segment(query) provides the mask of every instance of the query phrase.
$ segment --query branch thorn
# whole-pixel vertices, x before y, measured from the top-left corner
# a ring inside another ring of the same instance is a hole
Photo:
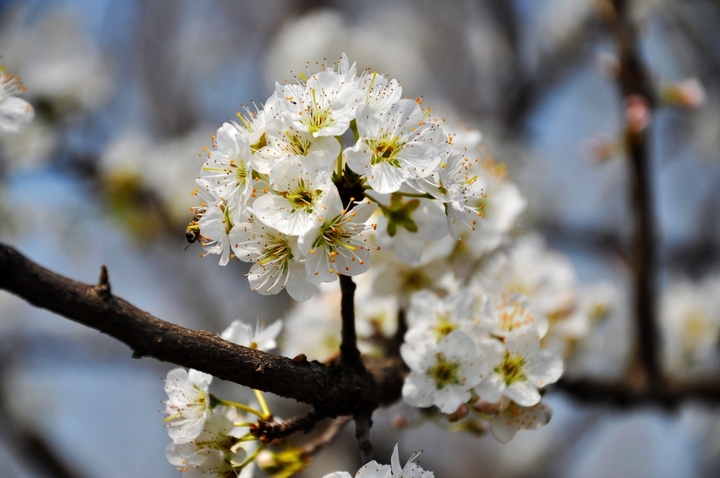
[[[95,292],[99,295],[102,300],[106,301],[111,298],[111,288],[109,283],[107,266],[103,264],[101,267],[98,283],[94,288]]]

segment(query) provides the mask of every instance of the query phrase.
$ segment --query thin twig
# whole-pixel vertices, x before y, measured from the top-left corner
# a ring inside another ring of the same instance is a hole
[[[286,437],[299,431],[306,433],[310,432],[320,420],[326,417],[324,415],[313,410],[304,416],[292,418],[283,422],[277,422],[273,420],[260,420],[256,423],[250,425],[250,430],[253,435],[257,437],[264,443],[268,443],[276,439]]]
[[[303,457],[311,457],[330,444],[336,438],[347,423],[351,420],[351,416],[342,416],[332,421],[322,434],[307,443],[301,448]]]

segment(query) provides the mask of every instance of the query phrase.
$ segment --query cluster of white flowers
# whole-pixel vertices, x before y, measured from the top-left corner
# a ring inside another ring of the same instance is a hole
[[[209,392],[212,375],[191,369],[187,371],[179,368],[170,371],[165,381],[165,390],[169,398],[165,403],[165,423],[172,442],[166,450],[167,459],[188,477],[213,476],[250,478],[253,473],[253,454],[256,443],[249,431],[247,420],[235,407],[240,405],[215,398]],[[260,323],[254,326],[235,320],[222,334],[222,338],[246,347],[267,351],[276,347],[276,340],[283,323],[278,321],[266,328]]]
[[[0,64],[0,130],[15,132],[19,131],[28,125],[34,117],[34,108],[26,101],[16,96],[19,94],[25,92],[25,88],[22,84],[18,76],[14,76],[4,71],[4,67]]]
[[[481,401],[492,405],[506,399],[504,407],[508,406],[511,399],[518,407],[533,407],[541,401],[540,389],[557,381],[563,373],[563,360],[541,346],[541,340],[548,332],[548,322],[546,318],[531,311],[525,298],[520,295],[479,296],[468,288],[442,298],[430,291],[418,292],[411,299],[407,317],[409,329],[405,335],[405,342],[401,348],[401,354],[410,371],[402,391],[406,403],[419,407],[437,406],[443,414],[453,414],[468,403],[473,406]]]
[[[177,467],[186,477],[205,476],[237,476],[236,470],[240,470],[247,455],[247,445],[240,440],[247,432],[247,427],[236,427],[236,421],[245,421],[239,415],[234,407],[217,406],[211,407],[212,398],[207,390],[213,376],[194,370],[174,369],[169,372],[166,381],[165,390],[168,396],[165,421],[172,443],[167,447],[166,454],[168,461]]]
[[[309,300],[320,283],[336,281],[339,274],[355,276],[369,269],[371,252],[386,246],[407,263],[419,263],[427,243],[463,238],[488,250],[500,245],[525,202],[514,187],[493,166],[476,135],[468,148],[466,136],[444,127],[419,100],[401,99],[402,90],[397,81],[367,70],[359,74],[344,54],[336,67],[321,65],[317,73],[301,75],[296,83],[277,84],[275,93],[258,109],[220,127],[197,180],[202,205],[196,209],[201,241],[208,253],[219,254],[222,266],[233,256],[253,264],[248,277],[252,288],[262,294],[275,294],[285,288],[294,300]],[[494,219],[481,226],[486,209]]]
[[[284,354],[328,361],[337,356],[339,347],[341,291],[329,285],[341,275],[356,276],[355,313],[358,346],[363,353],[380,355],[399,352],[409,370],[402,391],[405,404],[445,414],[454,425],[463,420],[469,431],[489,430],[505,444],[521,429],[538,429],[550,421],[551,409],[541,401],[543,388],[558,381],[564,370],[564,362],[589,332],[592,317],[579,300],[574,270],[565,256],[547,249],[541,237],[531,234],[515,239],[517,221],[527,202],[509,179],[506,166],[496,161],[484,146],[480,132],[433,116],[420,100],[402,99],[398,82],[368,70],[359,74],[344,54],[336,66],[319,65],[316,71],[298,75],[294,83],[276,84],[275,93],[262,105],[219,127],[197,181],[201,203],[188,230],[196,233],[206,253],[219,255],[222,266],[233,258],[252,263],[248,278],[252,288],[265,296],[285,289],[292,298],[303,302],[286,319]],[[280,321],[265,329],[235,322],[221,336],[245,346],[262,350],[275,347]],[[415,456],[401,469],[396,446],[391,466],[371,462],[356,473],[361,477],[434,476],[414,463]],[[263,450],[260,460],[278,466],[288,460],[297,466],[293,452],[280,457]],[[351,475],[339,471],[326,477],[345,478]],[[183,414],[198,416],[201,405]],[[229,450],[223,463],[235,463]]]
[[[372,253],[375,267],[357,279],[355,313],[360,351],[383,356],[397,328],[399,310],[404,310],[408,327],[401,350],[410,372],[403,392],[406,404],[422,408],[434,406],[436,410],[449,416],[448,428],[475,431],[489,428],[500,442],[508,442],[520,429],[536,429],[546,424],[552,415],[549,406],[539,401],[542,389],[556,381],[565,368],[563,360],[571,360],[578,371],[588,360],[575,361],[592,329],[605,319],[616,301],[607,296],[612,289],[583,298],[572,265],[566,257],[548,248],[538,235],[532,234],[513,239],[506,234],[502,242],[509,245],[489,254],[462,247],[427,247],[421,264],[408,265],[386,251]],[[331,360],[338,350],[340,325],[340,290],[336,287],[323,287],[317,295],[296,307],[286,318],[285,354],[292,356],[302,353],[316,360]],[[416,414],[419,421],[430,414]],[[309,328],[316,332],[311,337],[306,332]],[[455,245],[462,246],[469,241],[459,241]]]
[[[415,462],[420,453],[413,454],[404,467],[401,468],[398,447],[396,443],[391,459],[391,465],[380,465],[375,460],[368,463],[358,470],[354,477],[359,478],[434,478],[434,472],[424,470]],[[336,472],[325,475],[323,478],[352,478],[348,472],[341,472]]]

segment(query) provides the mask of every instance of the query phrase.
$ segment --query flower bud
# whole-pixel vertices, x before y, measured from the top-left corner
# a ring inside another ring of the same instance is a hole
[[[695,78],[688,78],[680,81],[667,83],[662,89],[662,99],[667,105],[679,106],[687,108],[698,108],[704,105],[707,101],[705,90],[700,82]]]
[[[468,416],[469,410],[467,405],[463,404],[455,412],[446,415],[449,422],[456,422]]]

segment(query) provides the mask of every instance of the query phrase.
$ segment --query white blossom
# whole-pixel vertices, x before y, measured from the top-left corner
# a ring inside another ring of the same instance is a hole
[[[383,194],[398,191],[406,180],[420,178],[430,175],[441,159],[441,149],[444,145],[445,138],[441,129],[436,125],[425,121],[425,113],[415,101],[402,99],[385,111],[379,111],[372,107],[364,105],[357,109],[357,128],[360,136],[356,145],[344,151],[348,166],[355,172],[366,176],[368,182],[375,192]]]
[[[292,298],[299,301],[308,300],[315,292],[315,286],[306,279],[305,265],[300,261],[302,257],[297,245],[297,238],[282,233],[257,221],[238,224],[231,230],[229,240],[237,258],[242,261],[254,263],[248,275],[249,283],[253,289],[263,295],[274,295],[285,289]]]
[[[280,106],[284,120],[299,130],[307,132],[316,137],[325,136],[339,136],[349,127],[350,123],[355,117],[355,109],[362,103],[365,95],[354,82],[344,83],[342,76],[326,70],[318,73],[309,78],[305,84],[276,84],[276,96],[281,99]]]
[[[427,341],[439,342],[455,330],[462,330],[472,335],[472,331],[476,326],[473,318],[475,310],[475,297],[469,290],[463,289],[442,299],[435,293],[428,290],[421,291],[413,295],[410,300],[410,306],[407,312],[407,320],[409,329],[405,336],[405,343],[413,343]]]
[[[317,219],[318,210],[325,195],[332,189],[336,189],[330,178],[331,171],[316,164],[308,157],[289,156],[273,168],[270,174],[270,181],[272,189],[269,193],[258,198],[254,203],[252,209],[254,216],[265,224],[276,229],[282,233],[296,236],[304,234],[310,230],[318,228]]]
[[[237,439],[247,433],[248,429],[244,427],[236,427],[235,422],[244,418],[238,417],[234,407],[216,407],[209,415],[200,434],[189,443],[171,443],[166,450],[166,456],[169,462],[177,467],[187,478],[204,477],[208,476],[222,478],[238,477],[239,466],[243,463],[247,456],[247,450],[241,447],[241,442]],[[248,478],[251,474],[245,473]]]
[[[236,127],[230,123],[226,123],[218,129],[214,148],[209,154],[209,158],[201,169],[198,184],[221,199],[230,208],[232,221],[237,222],[247,220],[249,213],[248,209],[254,190],[255,181],[253,179],[250,164],[252,155],[248,139],[242,136]]]
[[[188,443],[199,435],[202,430],[210,410],[210,400],[208,388],[213,376],[193,369],[187,371],[181,368],[170,370],[165,381],[165,391],[168,396],[165,409],[166,416],[165,421],[169,436],[177,444]]]
[[[305,263],[308,280],[316,284],[337,280],[338,275],[354,276],[365,272],[370,266],[370,250],[373,246],[368,241],[365,231],[374,227],[365,224],[376,208],[375,204],[367,200],[356,204],[348,211],[344,210],[337,190],[333,188],[328,191],[317,215],[317,221],[320,225],[319,229],[312,228],[299,239],[299,247],[305,256]]]
[[[372,254],[374,267],[361,277],[367,277],[372,287],[372,293],[378,296],[397,296],[403,305],[407,304],[413,293],[426,289],[437,289],[445,277],[452,274],[447,261],[440,259],[425,261],[421,258],[420,264],[410,265],[400,259],[394,254],[383,249]]]
[[[505,166],[494,162],[481,144],[470,151],[450,148],[446,151],[443,159],[430,176],[410,182],[419,191],[428,193],[446,205],[448,226],[454,238],[460,240],[465,240],[477,256],[490,252],[509,239],[508,234],[512,229],[518,216],[526,208],[526,202],[515,185],[508,180]]]
[[[378,111],[383,111],[392,107],[402,97],[402,89],[399,83],[396,79],[389,80],[386,76],[367,70],[361,76],[359,80],[360,88],[366,93],[365,104],[372,107]]]
[[[246,106],[243,107],[244,112],[238,112],[237,114],[240,124],[234,121],[231,123],[236,127],[240,134],[247,138],[253,154],[259,151],[266,143],[266,129],[269,122],[273,120],[278,104],[276,96],[271,96],[264,104],[261,110],[253,102],[254,110]],[[261,172],[266,174],[265,170]],[[253,163],[254,167],[257,164]]]
[[[481,322],[494,336],[501,337],[506,337],[511,331],[522,330],[535,326],[541,339],[547,334],[549,326],[548,319],[544,316],[539,314],[533,313],[526,298],[520,294],[515,293],[511,294],[502,292],[493,296],[485,302]]]
[[[119,194],[118,200],[126,201],[128,192],[139,193],[143,191],[152,192],[161,202],[164,211],[168,212],[173,223],[182,224],[188,222],[188,209],[196,205],[198,197],[188,193],[194,187],[198,169],[203,161],[195,161],[198,157],[197,152],[207,144],[208,135],[205,127],[201,126],[181,136],[163,142],[149,135],[147,131],[131,129],[115,135],[103,152],[97,165],[103,181],[109,194]],[[202,197],[206,204],[214,204],[220,201],[220,197],[203,191]]]
[[[490,267],[484,272],[492,282],[491,286],[507,293],[520,293],[526,297],[532,310],[547,317],[572,310],[576,300],[576,275],[572,264],[568,258],[559,252],[548,249],[542,237],[538,234],[528,234],[517,239],[507,251],[499,255],[498,260],[492,262]]]
[[[356,329],[359,338],[364,339],[370,338],[375,334],[380,334],[385,337],[389,337],[397,330],[397,323],[399,306],[399,302],[397,298],[393,296],[380,296],[372,295],[371,284],[363,284],[363,281],[358,280],[355,298],[355,309]],[[362,279],[369,274],[363,274]]]
[[[415,462],[420,454],[419,452],[412,455],[406,463],[401,469],[399,457],[398,444],[396,444],[391,458],[391,476],[394,478],[434,478],[434,473],[429,471],[425,471]]]
[[[507,179],[499,180],[490,179],[482,197],[475,204],[482,211],[483,217],[478,223],[476,228],[466,233],[463,238],[478,255],[493,251],[499,246],[506,243],[510,240],[510,233],[513,229],[519,216],[527,208],[527,201],[520,192],[518,187]]]
[[[319,292],[307,301],[297,304],[284,319],[285,327],[282,351],[284,355],[292,357],[304,353],[309,360],[327,361],[338,353],[340,345],[341,323],[340,312],[341,296],[338,284],[328,283],[322,283],[318,288]],[[308,333],[309,329],[313,333]]]
[[[432,342],[410,344],[406,343],[401,346],[401,356],[410,369],[402,390],[403,398],[408,404],[419,407],[437,406],[444,413],[453,413],[461,405],[469,400],[471,395],[470,390],[480,382],[484,364],[480,359],[477,346],[472,338],[459,329],[449,334],[436,344]]]
[[[265,351],[269,351],[274,349],[278,346],[276,340],[282,328],[282,321],[278,320],[272,323],[270,326],[266,327],[258,320],[255,327],[239,320],[235,320],[231,324],[221,335],[222,338],[231,342],[253,349]]]
[[[71,5],[65,4],[63,8],[52,8],[44,9],[29,22],[23,21],[5,25],[0,39],[3,58],[9,64],[18,65],[26,84],[31,85],[33,94],[52,103],[52,108],[63,116],[82,110],[88,111],[96,109],[108,100],[113,90],[113,82],[117,75],[113,75],[111,66],[105,61],[96,41],[92,37],[85,34],[86,30]]]
[[[659,314],[663,343],[663,362],[667,370],[676,373],[692,371],[696,372],[703,369],[710,370],[717,366],[717,346],[720,335],[720,275],[709,277],[701,282],[693,282],[688,279],[674,280],[663,294],[660,303]]]
[[[528,430],[536,430],[546,425],[552,417],[552,409],[547,405],[541,402],[529,407],[524,407],[512,402],[504,409],[504,410],[496,415],[491,422],[491,429],[495,438],[502,443],[506,443],[510,442],[517,432],[523,429]]]
[[[355,476],[355,478],[391,478],[392,476],[391,467],[388,465],[380,465],[374,460],[361,467],[358,471]]]
[[[396,443],[391,459],[391,465],[381,465],[374,461],[369,462],[358,470],[355,476],[357,478],[434,478],[434,472],[423,470],[415,461],[420,454],[415,452],[407,462],[404,467],[401,467],[399,457],[398,446]],[[351,478],[350,473],[338,471],[324,476],[323,478]]]
[[[315,137],[311,134],[288,125],[278,120],[272,120],[266,125],[265,136],[265,144],[253,157],[253,164],[260,173],[269,174],[277,164],[282,162],[284,158],[296,156],[303,157],[302,161],[311,163],[320,169],[329,171],[340,152],[340,143],[333,137]]]
[[[198,223],[201,233],[201,240],[205,253],[216,254],[220,255],[219,265],[224,266],[229,262],[230,256],[230,239],[229,235],[233,225],[230,216],[230,210],[223,201],[214,204],[208,205]]]
[[[485,191],[487,182],[478,160],[472,161],[458,151],[447,148],[443,153],[442,160],[428,176],[410,181],[410,185],[419,191],[427,193],[445,205],[446,218],[449,229],[454,239],[460,239],[460,232],[467,230],[475,231],[479,222],[484,218],[483,208],[486,197]]]
[[[19,78],[8,73],[4,73],[4,68],[0,64],[0,130],[15,132],[19,131],[28,125],[34,117],[34,109],[28,102],[15,95],[26,91]]]
[[[523,406],[531,406],[537,404],[541,398],[538,389],[555,382],[559,379],[563,371],[563,363],[561,359],[550,352],[541,348],[538,329],[534,326],[529,328],[519,330],[509,333],[505,339],[505,351],[501,361],[492,371],[474,390],[485,402],[495,402],[504,396]]]

